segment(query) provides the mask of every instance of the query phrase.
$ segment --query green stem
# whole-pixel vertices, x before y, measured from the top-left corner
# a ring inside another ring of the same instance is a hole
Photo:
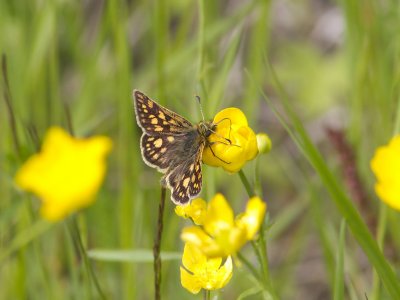
[[[203,299],[206,300],[210,300],[211,298],[211,291],[209,290],[203,290]]]
[[[259,235],[259,240],[258,240],[260,255],[261,253],[261,259],[264,281],[269,284],[270,283],[269,270],[269,265],[267,251],[267,247],[264,235],[265,233],[264,227],[264,223],[262,223],[260,228]]]
[[[272,288],[270,279],[269,274],[269,267],[268,260],[267,247],[265,237],[264,222],[262,222],[259,232],[259,238],[257,242],[253,241],[252,242],[253,249],[260,263],[262,271],[262,284],[265,288],[270,294],[273,299],[278,298]],[[239,173],[240,178],[243,185],[244,186],[249,197],[253,197],[256,194],[254,190],[251,186],[246,176],[242,170],[240,170]],[[255,277],[259,279],[261,277],[257,276]]]
[[[163,228],[163,219],[165,203],[166,193],[166,188],[162,186],[161,189],[161,195],[159,207],[158,217],[157,230],[153,248],[154,266],[154,273],[155,299],[157,300],[161,299],[161,259],[160,255],[161,247],[161,243]]]
[[[237,252],[237,256],[239,259],[248,269],[257,281],[260,281],[260,276],[259,274],[252,264],[246,259],[244,255],[243,255],[239,252]]]
[[[75,217],[73,215],[72,219],[72,223],[68,223],[68,228],[73,239],[79,251],[83,258],[85,268],[90,278],[92,279],[96,289],[100,297],[100,299],[107,299],[104,294],[101,288],[96,275],[91,264],[86,251],[84,247],[80,233],[80,231]]]
[[[255,194],[255,193],[250,184],[242,169],[239,172],[240,180],[241,178],[242,183],[244,186],[249,197],[253,197]]]

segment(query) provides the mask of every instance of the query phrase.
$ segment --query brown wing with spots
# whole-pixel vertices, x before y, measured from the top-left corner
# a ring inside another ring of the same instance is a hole
[[[161,135],[180,134],[187,131],[189,129],[193,128],[193,125],[183,117],[158,104],[139,91],[135,90],[134,93],[134,104],[137,122],[144,132],[150,135],[155,135],[153,134]]]
[[[171,197],[172,201],[176,204],[181,205],[188,203],[191,199],[196,197],[200,193],[202,186],[202,155],[204,148],[204,143],[201,143],[195,155],[190,159],[179,165],[167,176],[166,181],[168,186],[171,190]]]
[[[145,163],[150,166],[158,169],[160,172],[165,173],[170,165],[171,161],[171,155],[176,144],[181,140],[181,136],[173,136],[159,135],[151,136],[145,133],[141,136],[141,146],[142,156]]]

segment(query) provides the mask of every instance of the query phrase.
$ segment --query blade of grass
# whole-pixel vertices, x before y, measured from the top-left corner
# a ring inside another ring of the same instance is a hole
[[[0,249],[0,264],[4,260],[10,255],[21,248],[25,246],[42,234],[49,230],[53,225],[53,224],[43,220],[38,220],[38,221],[24,230],[18,233],[17,235],[5,249]]]
[[[137,139],[137,133],[133,129],[133,121],[132,111],[126,108],[132,107],[131,96],[132,88],[130,80],[132,74],[130,69],[131,61],[130,50],[126,34],[127,4],[117,1],[108,1],[105,9],[109,22],[109,26],[113,36],[113,42],[116,59],[117,70],[116,75],[116,92],[115,97],[117,100],[118,131],[117,142],[125,146],[118,149],[118,164],[122,166],[118,172],[120,190],[118,196],[118,209],[120,212],[118,220],[119,240],[121,248],[129,248],[134,247],[135,236],[131,233],[135,231],[136,224],[135,218],[132,214],[137,206],[132,200],[138,187],[138,168],[133,167],[139,165],[138,155],[132,155],[136,149],[134,143]],[[122,273],[121,292],[124,298],[129,299],[135,298],[136,291],[132,288],[132,283],[137,280],[134,266],[130,264],[126,264],[121,266]]]
[[[377,241],[380,248],[383,249],[384,247],[384,242],[386,234],[387,229],[388,209],[387,205],[381,202],[379,208],[379,213],[377,231]],[[380,282],[378,274],[375,272],[373,277],[372,300],[380,298]],[[400,134],[400,97],[397,103],[397,107],[394,125],[393,135]]]
[[[149,249],[122,250],[93,249],[88,251],[88,256],[92,259],[101,261],[118,262],[128,262],[147,263],[151,263],[154,261],[153,254],[153,250]],[[171,252],[161,251],[161,261],[174,260],[180,260],[183,254],[179,252]]]
[[[340,227],[339,241],[337,249],[336,264],[335,276],[334,285],[334,292],[333,299],[336,300],[343,300],[344,298],[344,263],[345,241],[346,223],[345,219],[342,219]]]
[[[271,76],[284,109],[293,126],[293,131],[289,125],[282,117],[272,102],[261,89],[261,92],[264,99],[272,108],[280,121],[301,151],[319,175],[341,214],[345,218],[352,233],[364,251],[372,265],[374,266],[389,293],[393,299],[400,299],[400,285],[398,279],[387,261],[380,250],[377,243],[371,235],[366,225],[351,201],[342,189],[334,176],[330,171],[321,154],[312,142],[308,134],[304,128],[299,118],[291,107],[288,98],[281,85],[269,61],[267,59],[266,66]]]
[[[318,196],[315,185],[310,183],[309,185],[311,197],[311,205],[312,215],[315,225],[317,229],[321,247],[323,252],[324,258],[325,263],[330,286],[333,291],[334,287],[334,271],[335,267],[334,248],[332,242],[332,238],[329,233],[328,226],[333,226],[330,220],[327,221],[324,217],[323,212],[322,204]],[[326,223],[329,222],[329,224]]]

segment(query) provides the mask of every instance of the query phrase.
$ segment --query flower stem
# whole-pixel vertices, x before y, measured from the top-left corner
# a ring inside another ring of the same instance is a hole
[[[264,234],[265,234],[264,223],[262,223],[260,229],[259,234],[259,238],[257,242],[252,242],[253,249],[258,259],[261,266],[262,272],[262,280],[260,280],[260,276],[256,276],[256,278],[263,282],[262,284],[266,290],[271,296],[274,299],[278,299],[274,291],[273,291],[269,275],[269,268],[267,250],[266,242]],[[256,194],[254,190],[251,186],[246,176],[242,170],[240,170],[239,175],[243,185],[244,186],[249,197],[253,197]],[[241,258],[241,257],[238,253],[238,257]],[[248,265],[245,263],[249,267],[250,264]]]
[[[260,276],[258,272],[254,267],[247,259],[246,257],[239,252],[237,252],[237,256],[242,263],[246,266],[254,277],[259,281],[260,281]]]
[[[68,223],[68,228],[73,239],[75,243],[75,244],[83,258],[85,268],[90,278],[92,279],[96,289],[100,297],[100,299],[107,299],[104,294],[101,288],[96,275],[90,262],[83,244],[82,240],[76,219],[75,217],[72,217],[72,222]]]
[[[210,300],[211,298],[211,291],[209,290],[203,290],[203,299],[206,300]]]
[[[267,251],[267,247],[264,235],[265,234],[264,225],[262,224],[260,228],[259,236],[259,240],[257,241],[257,245],[260,253],[263,277],[264,282],[270,291],[271,289],[271,283],[269,273],[269,265]]]
[[[166,188],[162,186],[161,189],[161,195],[159,207],[158,218],[157,228],[156,235],[154,242],[153,252],[154,262],[154,269],[155,299],[157,300],[161,299],[160,286],[161,288],[161,259],[160,257],[161,243],[163,228],[163,217],[165,204],[166,192]]]
[[[239,173],[240,178],[244,186],[249,197],[253,197],[255,194],[255,193],[250,184],[248,180],[243,171],[244,170],[240,170]]]

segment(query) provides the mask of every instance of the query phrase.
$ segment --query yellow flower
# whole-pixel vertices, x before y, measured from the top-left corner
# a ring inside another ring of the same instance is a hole
[[[393,137],[389,144],[386,146],[379,147],[376,151],[374,156],[371,161],[371,167],[377,179],[377,183],[375,185],[375,191],[382,201],[395,209],[400,210],[400,135]]]
[[[192,226],[184,229],[180,237],[185,241],[197,247],[208,257],[224,257],[236,253],[245,243],[254,238],[260,227],[264,219],[267,206],[259,197],[252,197],[248,202],[245,212],[234,219],[234,214],[231,208],[222,194],[216,194],[209,204],[202,228],[198,226]]]
[[[220,289],[228,283],[232,276],[232,269],[233,269],[231,257],[227,257],[225,263],[221,266],[222,261],[221,257],[208,259],[198,248],[186,243],[182,259],[182,263],[184,267],[180,266],[181,280],[182,286],[193,294],[197,294],[201,289],[212,290]]]
[[[175,212],[177,215],[182,217],[186,219],[187,218],[191,218],[196,225],[202,225],[205,216],[207,204],[204,200],[200,198],[196,198],[189,203],[185,205],[177,205],[175,208]]]
[[[42,201],[41,213],[44,218],[52,221],[56,221],[81,208],[88,206],[94,201],[94,197],[98,190],[104,178],[106,170],[106,164],[105,159],[112,146],[112,141],[106,137],[100,136],[84,139],[77,139],[72,137],[62,129],[57,127],[53,127],[48,130],[46,135],[40,152],[29,158],[16,174],[15,180],[18,186],[27,191],[30,191],[37,195]]]
[[[254,159],[258,152],[256,136],[253,131],[249,126],[245,115],[239,108],[226,108],[218,113],[214,118],[213,122],[217,124],[216,132],[210,135],[209,140],[212,144],[212,152],[210,147],[205,148],[203,154],[203,162],[211,166],[220,167],[229,172],[233,173],[239,171],[247,161]]]

